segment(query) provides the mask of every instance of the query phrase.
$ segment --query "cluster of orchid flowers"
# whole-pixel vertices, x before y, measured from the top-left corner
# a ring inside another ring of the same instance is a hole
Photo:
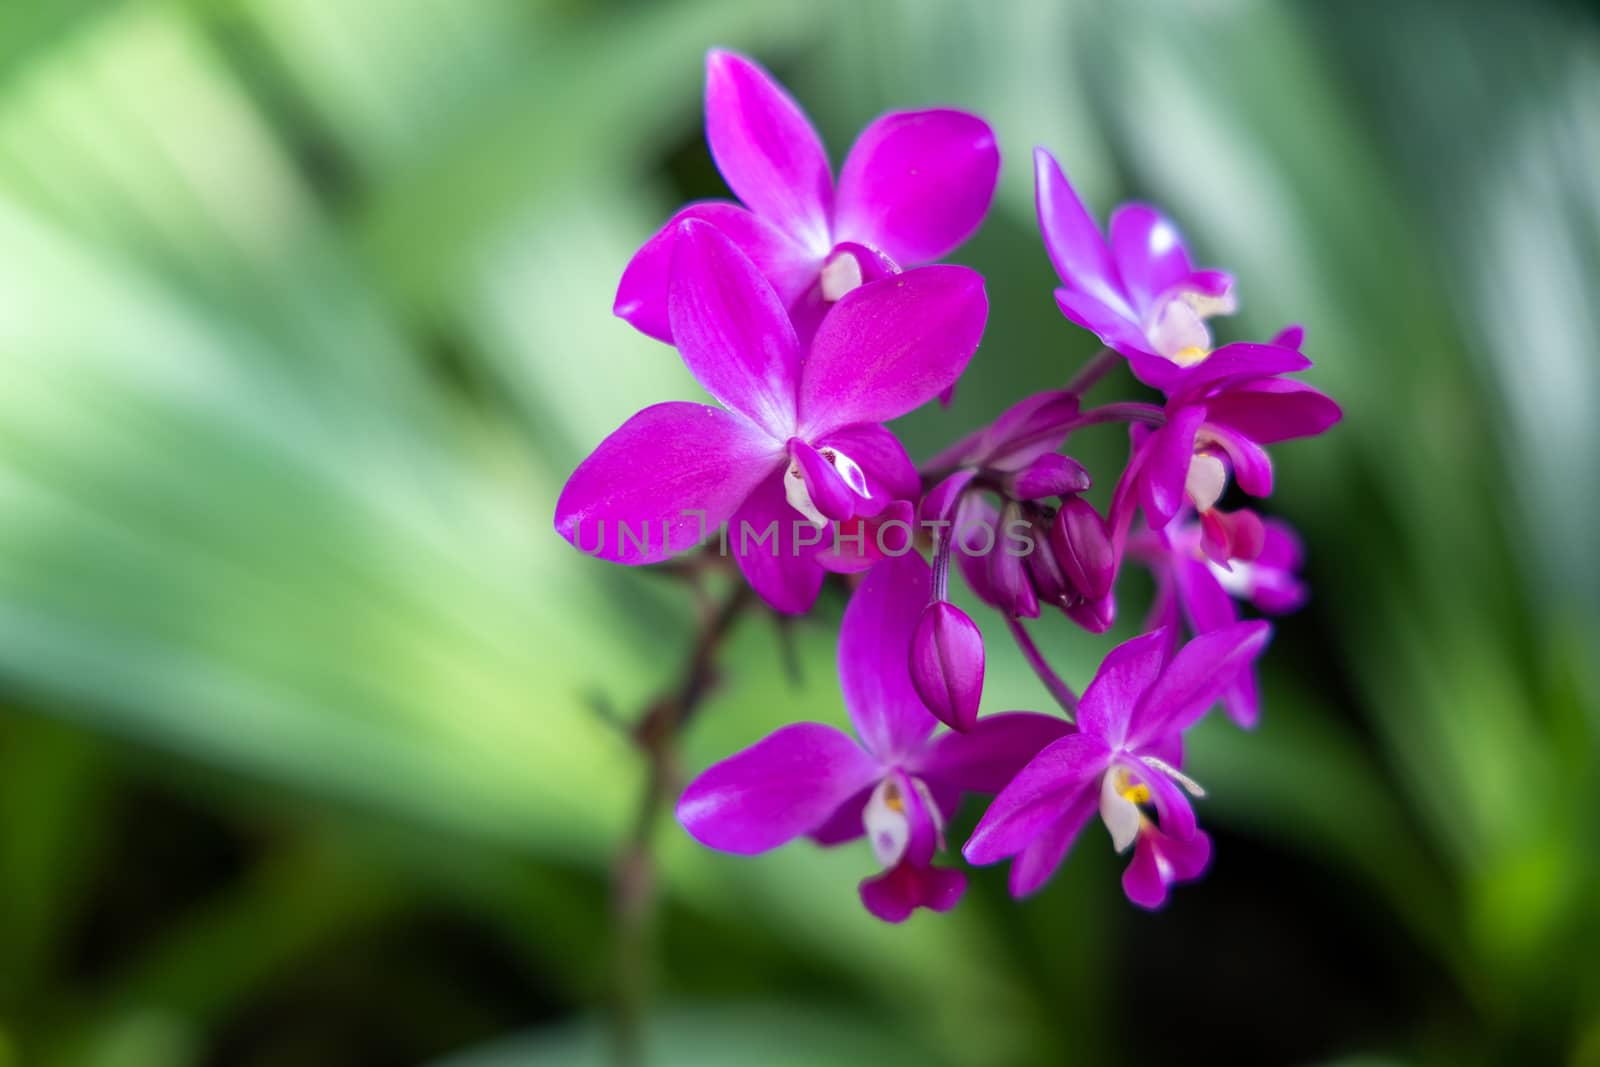
[[[1194,265],[1175,226],[1148,205],[1121,206],[1102,233],[1049,153],[1036,150],[1037,210],[1044,243],[1062,283],[1054,295],[1064,315],[1107,346],[1065,388],[1029,397],[919,468],[884,423],[952,392],[982,338],[988,310],[982,277],[964,266],[933,265],[976,231],[990,205],[1001,160],[984,120],[953,109],[890,113],[866,127],[835,180],[819,137],[796,102],[754,61],[718,50],[707,61],[706,135],[718,169],[741,202],[690,203],[639,249],[622,276],[614,310],[640,331],[672,345],[719,407],[674,401],[643,409],[602,442],[571,476],[557,503],[556,530],[585,553],[628,565],[651,564],[695,548],[711,535],[773,611],[806,613],[830,571],[856,585],[840,628],[837,669],[855,738],[824,723],[793,723],[699,774],[680,797],[678,820],[702,844],[732,853],[756,854],[805,836],[827,846],[866,836],[882,872],[859,886],[865,907],[887,922],[956,905],[966,886],[961,869],[937,866],[947,824],[964,793],[995,795],[961,853],[973,865],[1011,860],[1010,891],[1019,898],[1040,889],[1097,811],[1118,851],[1133,850],[1122,881],[1128,899],[1150,909],[1208,865],[1211,847],[1189,803],[1202,789],[1183,772],[1183,733],[1218,703],[1247,728],[1260,714],[1254,664],[1271,636],[1267,622],[1241,620],[1240,601],[1271,614],[1301,605],[1300,544],[1286,525],[1220,506],[1230,481],[1253,498],[1270,494],[1273,469],[1263,445],[1321,433],[1341,417],[1333,400],[1286,375],[1310,368],[1296,327],[1263,344],[1214,345],[1207,319],[1235,310],[1232,278]],[[1112,649],[1080,697],[1052,671],[1023,623],[1054,607],[1094,634],[1113,625],[1117,573],[1129,558],[1153,571],[1158,594],[1144,633]],[[975,595],[999,613],[1062,711],[979,715],[986,654],[980,629],[947,595],[951,560]],[[1085,499],[1091,474],[1061,450],[1079,428],[1117,422],[1129,425],[1130,453],[1104,514]],[[1119,362],[1164,399],[1084,408],[1081,395]]]

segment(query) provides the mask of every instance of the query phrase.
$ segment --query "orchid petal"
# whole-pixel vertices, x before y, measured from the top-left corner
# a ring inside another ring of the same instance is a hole
[[[1202,430],[1203,436],[1221,447],[1226,453],[1232,467],[1235,480],[1241,490],[1258,498],[1270,496],[1273,485],[1273,470],[1270,457],[1260,445],[1229,428],[1209,423]]]
[[[792,435],[801,348],[781,299],[749,258],[729,238],[709,223],[692,219],[680,224],[674,247],[667,308],[674,342],[695,379],[725,406],[740,411],[777,438]]]
[[[1148,909],[1158,909],[1165,901],[1170,886],[1178,882],[1192,880],[1202,874],[1210,859],[1211,843],[1207,834],[1197,832],[1191,840],[1179,842],[1168,838],[1155,828],[1147,825],[1141,834],[1132,860],[1123,875],[1122,882],[1125,894],[1132,903]]]
[[[773,610],[787,614],[803,614],[812,607],[826,573],[816,561],[817,548],[823,541],[825,533],[799,514],[788,502],[784,489],[785,468],[779,468],[761,481],[731,518],[727,535],[730,549],[751,586]]]
[[[915,553],[915,513],[910,500],[891,501],[878,515],[861,516],[834,524],[816,557],[818,563],[831,573],[854,574],[869,570],[884,559]]]
[[[835,221],[835,239],[857,241],[883,251],[900,264],[923,263],[943,257],[976,231],[992,201],[1000,160],[992,129],[981,118],[958,110],[935,109],[887,114],[869,125],[853,145],[840,173]]]
[[[733,513],[763,479],[771,478],[779,458],[777,443],[741,416],[700,404],[667,401],[642,410],[604,440],[574,471],[559,496],[555,514],[556,532],[590,556],[630,565],[654,563],[688,549]]]
[[[744,204],[779,227],[804,247],[822,255],[830,248],[829,219],[832,211],[833,187],[830,164],[819,136],[799,105],[763,68],[741,55],[714,49],[708,54],[705,99],[706,135],[713,158],[727,184]]]
[[[845,705],[855,729],[867,749],[886,763],[895,763],[919,748],[938,722],[924,706],[911,681],[909,663],[912,636],[931,593],[931,568],[918,554],[887,558],[871,570],[852,596],[841,623],[838,650],[838,667]]]
[[[808,832],[806,836],[819,845],[829,847],[853,841],[863,836],[866,832],[863,819],[863,813],[876,787],[875,783],[866,786],[843,802],[829,818]]]
[[[1260,445],[1318,435],[1342,419],[1342,411],[1337,403],[1316,389],[1299,382],[1280,379],[1268,379],[1242,384],[1206,401],[1207,421],[1226,426]]]
[[[1126,734],[1130,720],[1141,699],[1158,678],[1165,660],[1168,635],[1165,630],[1157,630],[1123,642],[1108,653],[1080,700],[1078,722],[1079,729],[1101,739],[1107,745],[1120,746]]]
[[[938,912],[947,912],[958,903],[965,890],[967,879],[963,871],[929,866],[918,866],[907,861],[880,875],[863,881],[858,888],[862,902],[869,912],[881,920],[891,923],[902,923],[920,906]]]
[[[860,498],[841,472],[816,449],[796,437],[787,444],[794,463],[785,475],[786,498],[796,505],[797,493],[825,518],[831,520],[847,519],[855,515],[855,505]],[[797,509],[804,513],[807,509],[797,504]]]
[[[870,283],[845,295],[824,318],[801,367],[800,418],[813,436],[856,423],[883,423],[921,406],[958,379],[981,340],[989,308],[980,274],[963,267],[932,265]]]
[[[738,854],[755,854],[774,848],[824,825],[844,803],[881,774],[879,765],[847,735],[831,726],[815,723],[795,723],[780,729],[756,744],[706,769],[686,788],[676,807],[677,819],[696,840],[709,847]]]
[[[1013,860],[1008,879],[1009,891],[1014,898],[1021,899],[1039,890],[1057,870],[1070,847],[1096,810],[1097,794],[1092,790],[1084,790],[1070,801]]]
[[[1153,433],[1142,476],[1144,491],[1141,498],[1152,528],[1158,529],[1166,525],[1184,505],[1190,468],[1194,458],[1196,435],[1204,419],[1204,409],[1197,406],[1183,406],[1170,414],[1168,422]]]
[[[1309,595],[1306,585],[1296,576],[1303,562],[1303,548],[1297,533],[1286,523],[1272,518],[1263,523],[1265,532],[1262,550],[1248,571],[1248,578],[1240,592],[1259,610],[1273,614],[1281,614],[1295,610],[1304,604]]]
[[[1072,732],[1072,725],[1059,717],[1030,712],[1007,712],[983,717],[966,733],[946,732],[937,737],[912,759],[907,769],[934,787],[943,786],[956,790],[992,794],[1000,792],[1036,756],[1048,745]]]
[[[712,224],[744,252],[777,292],[781,302],[790,308],[816,280],[819,260],[766,220],[740,206],[724,201],[708,201],[692,204],[679,211],[638,250],[623,271],[612,312],[648,336],[671,344],[672,338],[668,312],[668,294],[673,249],[680,224],[692,218]]]
[[[979,472],[972,468],[963,468],[952,473],[942,480],[923,496],[920,506],[920,514],[923,520],[930,523],[951,521],[958,505],[962,502],[965,490]]]
[[[1120,206],[1112,213],[1109,225],[1109,243],[1118,274],[1132,306],[1136,309],[1147,308],[1160,295],[1186,278],[1193,270],[1183,239],[1175,224],[1150,205],[1131,203]]]
[[[1184,790],[1160,769],[1142,762],[1132,765],[1139,780],[1149,791],[1159,817],[1162,831],[1170,836],[1180,840],[1188,840],[1194,836],[1197,826],[1195,813]]]
[[[1036,148],[1034,153],[1036,210],[1045,248],[1059,277],[1067,288],[1087,295],[1125,318],[1136,318],[1127,304],[1107,242],[1054,158],[1044,148]]]
[[[1097,795],[1098,777],[1106,768],[1110,751],[1102,738],[1073,732],[1043,748],[997,796],[962,850],[968,861],[978,865],[993,863],[1022,852],[1033,841],[1050,830],[1060,817],[1082,794]]]
[[[1296,350],[1271,344],[1241,343],[1224,344],[1199,362],[1179,369],[1177,377],[1163,388],[1175,398],[1189,399],[1245,382],[1306,370],[1312,366],[1312,361]]]
[[[1238,621],[1238,612],[1234,601],[1223,588],[1209,564],[1186,553],[1174,553],[1172,560],[1172,572],[1175,582],[1177,595],[1191,629],[1198,633],[1219,629]]]
[[[839,428],[815,439],[816,448],[830,448],[853,459],[867,476],[867,485],[874,507],[862,513],[873,514],[891,500],[916,500],[920,493],[921,483],[917,469],[898,438],[881,424],[864,423]]]
[[[1241,672],[1249,668],[1265,647],[1271,635],[1271,626],[1263,621],[1237,623],[1196,636],[1179,651],[1139,703],[1128,729],[1127,746],[1136,749],[1188,728],[1235,684]]]
[[[1093,333],[1104,343],[1132,360],[1136,353],[1147,353],[1150,343],[1138,319],[1121,302],[1110,303],[1096,295],[1068,288],[1059,288],[1053,293],[1059,309],[1073,323]],[[1149,359],[1176,374],[1182,369],[1163,357],[1147,355]]]
[[[1286,327],[1277,334],[1272,340],[1272,344],[1296,350],[1302,350],[1306,331],[1302,325],[1295,324]]]
[[[1261,700],[1259,684],[1254,667],[1242,671],[1235,684],[1222,698],[1224,709],[1232,721],[1242,729],[1253,729],[1259,722],[1261,710]]]

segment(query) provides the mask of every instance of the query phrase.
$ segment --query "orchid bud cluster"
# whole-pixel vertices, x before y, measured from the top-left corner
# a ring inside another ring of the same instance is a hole
[[[1035,151],[1037,210],[1044,246],[1062,282],[1054,296],[1065,318],[1098,336],[1107,347],[1061,389],[1028,397],[918,468],[885,423],[939,398],[947,403],[982,338],[989,310],[982,277],[966,267],[933,264],[973,235],[989,209],[1001,160],[992,131],[981,118],[951,109],[898,112],[877,119],[857,138],[835,180],[821,141],[797,103],[755,62],[716,50],[707,58],[706,133],[713,159],[739,202],[705,201],[682,208],[625,267],[614,311],[643,333],[672,345],[718,406],[673,401],[645,408],[604,440],[570,477],[556,506],[556,531],[585,553],[626,565],[652,564],[714,541],[773,612],[807,613],[830,572],[855,585],[839,631],[838,673],[854,736],[823,723],[794,723],[703,771],[683,792],[676,814],[688,833],[711,848],[752,855],[803,837],[830,846],[866,837],[881,872],[859,885],[864,906],[887,922],[956,905],[966,885],[959,867],[939,864],[953,810],[967,793],[995,797],[961,853],[973,865],[1009,861],[1013,896],[1038,891],[1097,813],[1118,851],[1132,851],[1122,886],[1136,905],[1159,907],[1172,884],[1199,876],[1211,854],[1190,802],[1203,791],[1183,770],[1183,733],[1218,703],[1247,728],[1260,714],[1254,665],[1271,636],[1267,622],[1242,620],[1241,604],[1278,614],[1304,602],[1299,540],[1286,525],[1225,504],[1230,486],[1259,499],[1273,489],[1268,444],[1324,432],[1342,415],[1331,398],[1286,376],[1310,368],[1296,327],[1263,344],[1214,344],[1208,320],[1236,309],[1232,278],[1194,265],[1175,226],[1150,206],[1124,204],[1101,231],[1049,153]],[[1092,634],[1114,625],[1117,577],[1128,560],[1150,569],[1158,591],[1142,635],[1113,648],[1080,696],[1052,671],[1024,622],[1056,610]],[[979,715],[986,659],[980,626],[949,599],[951,564],[979,600],[997,612],[1060,709]],[[1080,429],[1124,423],[1130,450],[1103,512],[1086,499],[1092,473],[1062,451]],[[1084,392],[1121,363],[1159,398],[1085,407]]]

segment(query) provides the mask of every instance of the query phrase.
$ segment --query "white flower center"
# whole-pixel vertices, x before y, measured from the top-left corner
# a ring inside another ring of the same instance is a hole
[[[1212,336],[1205,320],[1218,314],[1230,314],[1236,310],[1237,302],[1231,290],[1220,295],[1211,295],[1192,289],[1167,290],[1145,315],[1145,332],[1155,352],[1182,366],[1191,366],[1206,359],[1212,351]]]
[[[822,269],[820,279],[823,298],[829,302],[834,302],[863,284],[863,274],[861,266],[855,255],[849,252],[840,252],[829,260]]]
[[[1145,755],[1136,758],[1144,767],[1129,768],[1121,765],[1110,768],[1103,776],[1100,805],[1101,817],[1111,835],[1115,849],[1121,853],[1134,843],[1145,819],[1139,807],[1153,802],[1153,794],[1146,769],[1169,777],[1193,796],[1204,796],[1204,790],[1195,782],[1169,763],[1154,756]]]
[[[1225,490],[1227,478],[1227,468],[1218,457],[1201,451],[1192,457],[1186,479],[1186,492],[1198,511],[1205,512],[1214,506]]]
[[[942,818],[925,784],[919,779],[907,777],[896,771],[882,780],[872,793],[863,812],[863,825],[877,861],[885,870],[894,867],[903,857],[909,845],[912,830],[910,818],[912,799],[906,795],[906,784],[914,790],[923,810],[932,821],[934,833],[942,836]]]

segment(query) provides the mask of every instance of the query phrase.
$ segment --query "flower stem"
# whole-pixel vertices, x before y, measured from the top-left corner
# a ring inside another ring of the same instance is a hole
[[[716,608],[704,616],[677,685],[653,701],[629,732],[633,743],[647,761],[647,781],[632,828],[614,868],[613,885],[615,916],[612,998],[616,1063],[625,1067],[644,1063],[643,1032],[653,985],[654,925],[657,879],[650,845],[656,825],[678,791],[677,739],[715,685],[717,655],[739,617],[752,602],[750,585],[738,578]]]
[[[1166,417],[1162,408],[1156,405],[1142,402],[1120,402],[1100,406],[1079,412],[1055,425],[1040,428],[1030,433],[1007,442],[1007,447],[1013,449],[1042,440],[1069,435],[1077,430],[1093,425],[1116,422],[1141,422],[1155,427],[1164,424]]]
[[[1080,396],[1088,391],[1107,373],[1119,363],[1122,357],[1109,347],[1105,347],[1093,356],[1066,385],[1065,391]]]
[[[1020,619],[1007,614],[1006,622],[1020,650],[1049,692],[1062,708],[1069,721],[1075,721],[1078,705],[1078,697],[1052,669]]]
[[[951,547],[954,535],[952,530],[936,530],[934,537],[932,596],[933,601],[948,601],[948,581]]]

